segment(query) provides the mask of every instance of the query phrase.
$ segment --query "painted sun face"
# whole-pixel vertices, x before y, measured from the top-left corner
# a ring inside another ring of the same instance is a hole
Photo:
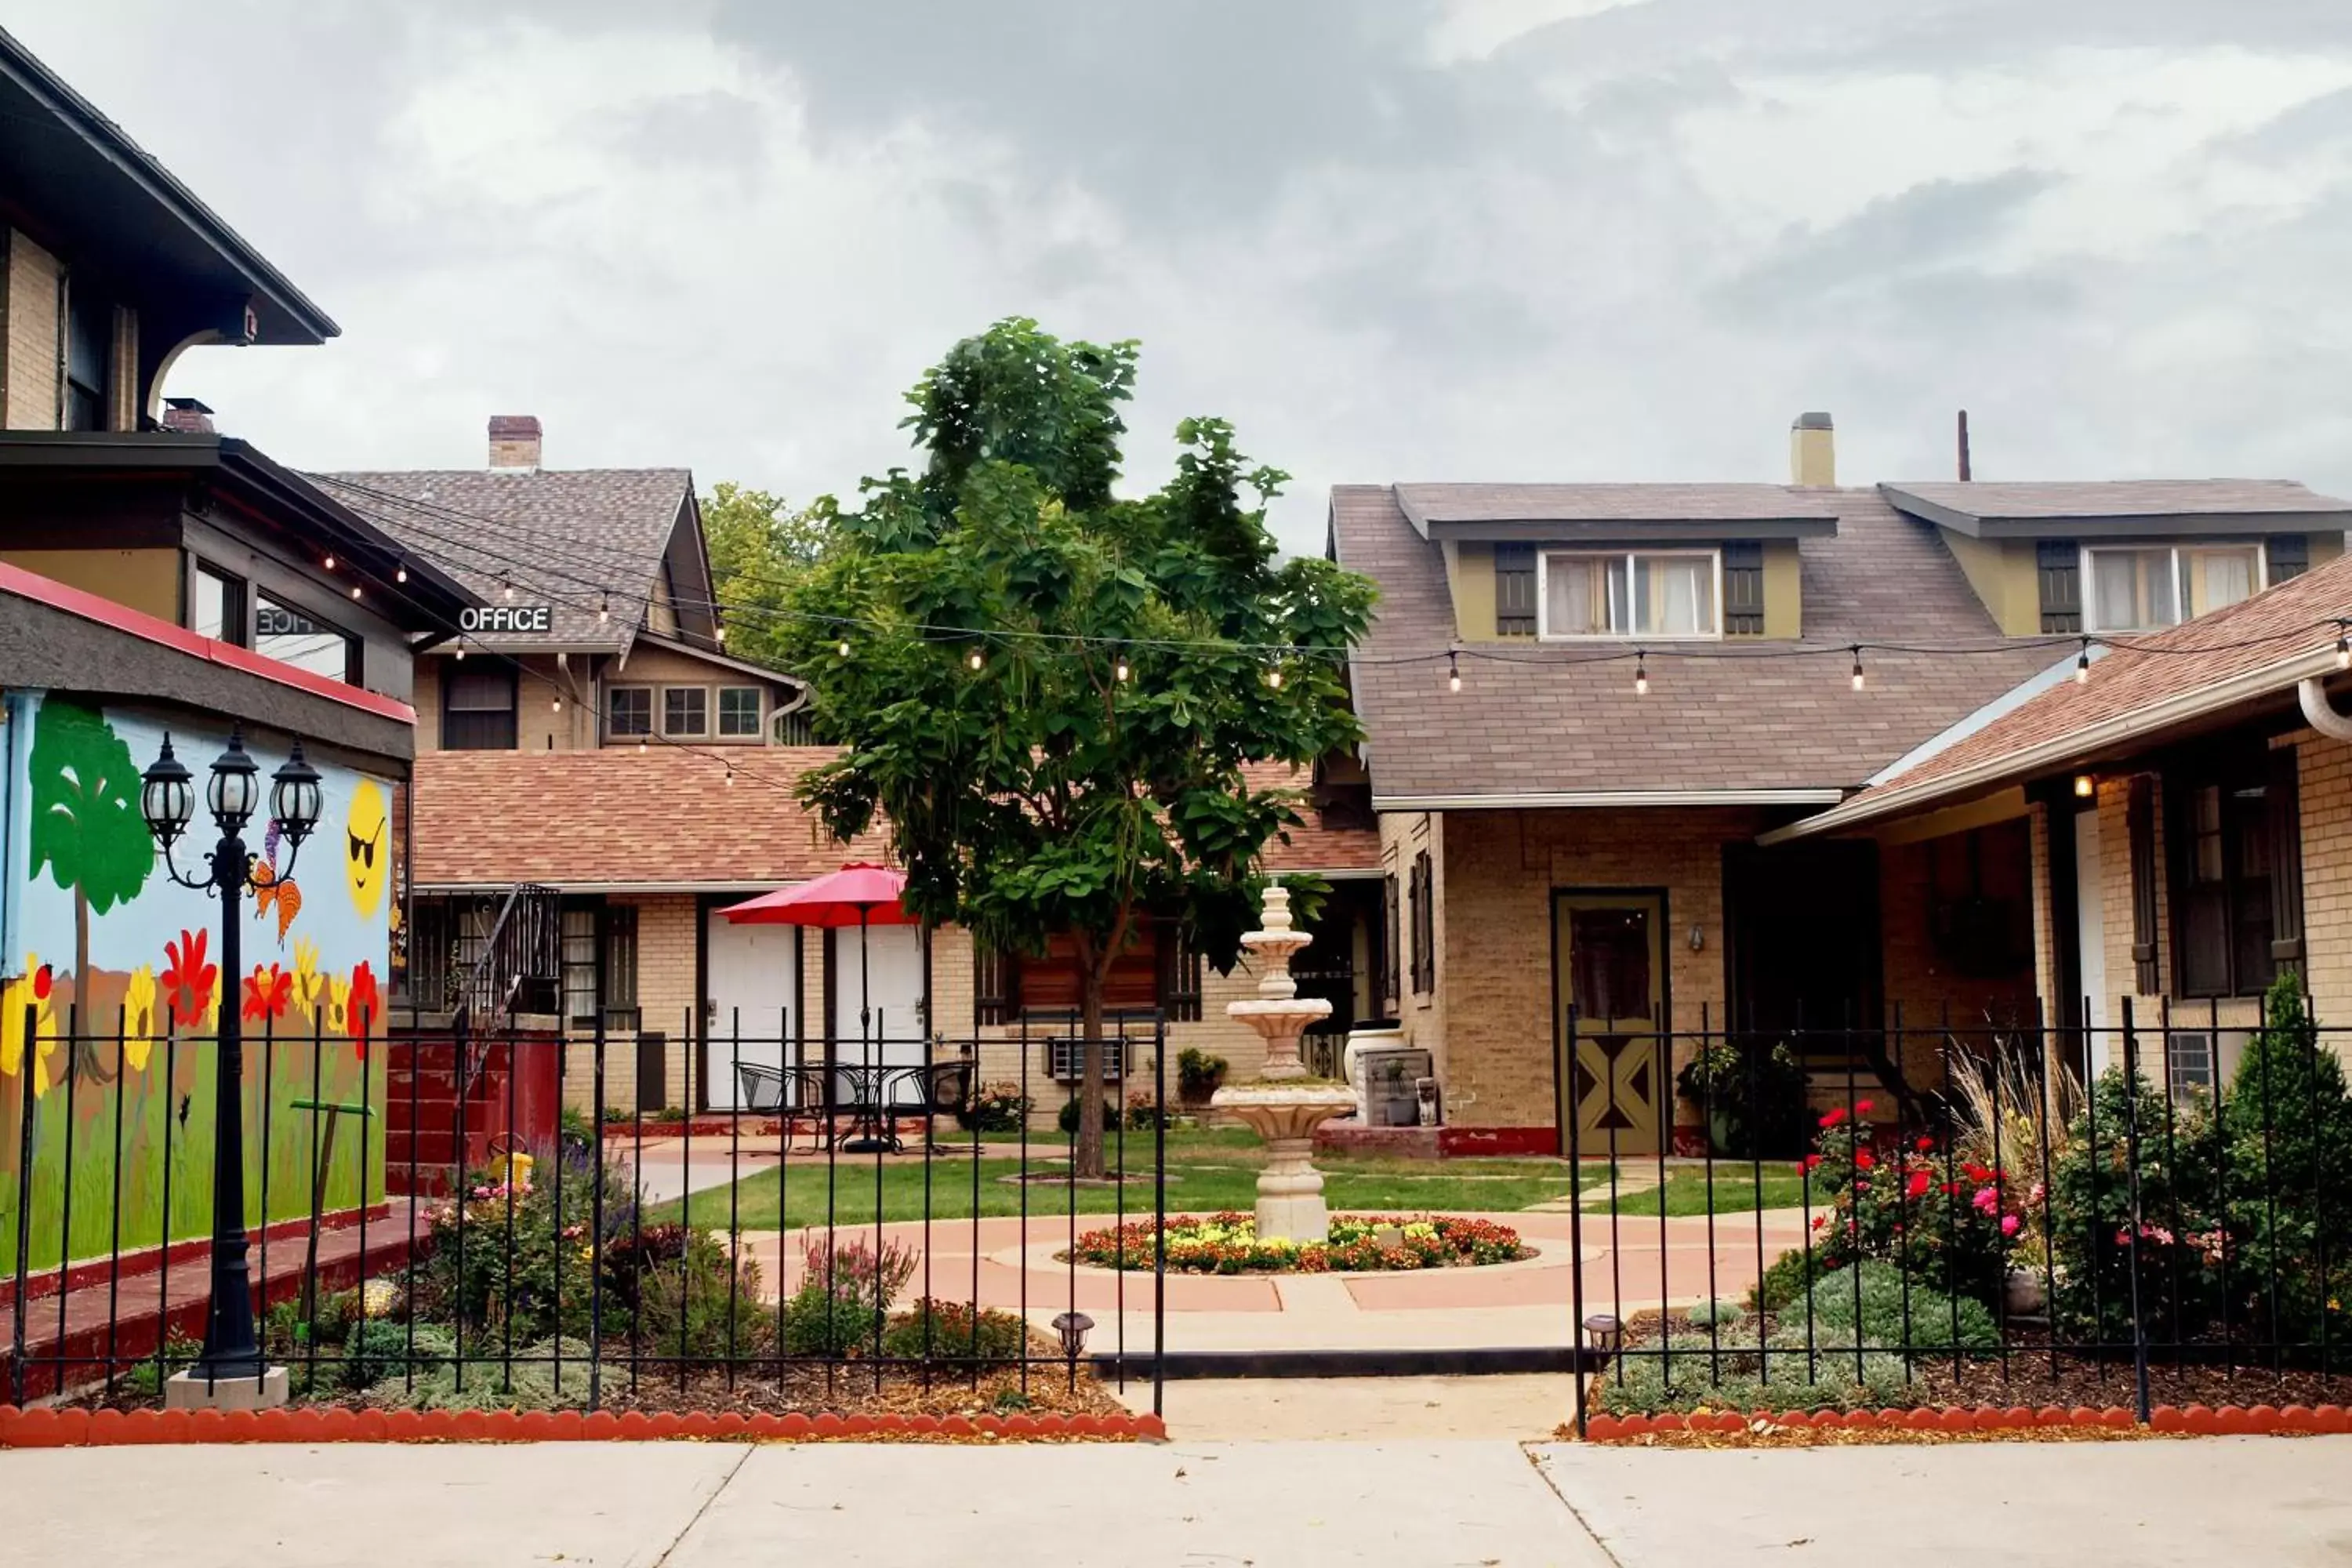
[[[346,824],[342,850],[347,883],[355,909],[362,920],[373,920],[382,905],[389,872],[388,863],[390,848],[386,804],[381,788],[373,781],[362,780],[355,788]]]

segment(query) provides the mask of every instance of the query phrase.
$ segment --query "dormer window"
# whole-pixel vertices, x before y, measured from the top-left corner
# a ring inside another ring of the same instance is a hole
[[[2249,597],[2264,586],[2263,552],[2258,544],[2246,545],[2092,547],[2084,550],[2083,578],[2088,587],[2088,629],[2096,632],[2134,632],[2170,626]]]
[[[1538,555],[1540,636],[1548,639],[1598,638],[1711,638],[1722,636],[1719,551],[1546,552]]]

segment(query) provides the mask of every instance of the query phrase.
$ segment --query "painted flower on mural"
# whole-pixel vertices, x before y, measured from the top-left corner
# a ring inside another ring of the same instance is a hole
[[[341,1035],[348,1032],[351,987],[347,979],[331,974],[324,977],[321,996],[321,1026],[325,1033]]]
[[[164,944],[168,963],[161,977],[173,1022],[184,1028],[205,1024],[215,1016],[219,999],[219,972],[216,965],[207,962],[208,931],[190,931],[184,929],[178,941]]]
[[[306,1021],[311,1018],[321,1002],[322,979],[319,968],[319,948],[315,940],[308,937],[295,940],[292,957],[294,962],[290,1003],[296,1014]]]
[[[251,1023],[273,1023],[284,1017],[288,1011],[294,978],[274,963],[265,967],[257,964],[245,982],[241,1015],[244,1021]]]
[[[58,1049],[54,1006],[55,976],[51,968],[28,952],[24,974],[0,984],[0,1076],[15,1077],[25,1070],[28,1028],[33,1049],[31,1081],[36,1100],[46,1095],[49,1088],[48,1060]]]
[[[366,1060],[368,1037],[381,1016],[381,997],[378,984],[369,963],[363,960],[353,970],[346,1001],[344,1026],[352,1037],[355,1054],[362,1062]]]
[[[162,1032],[162,1021],[158,1016],[159,993],[155,973],[151,965],[142,965],[130,975],[122,1002],[123,1058],[131,1071],[145,1071],[154,1042]]]

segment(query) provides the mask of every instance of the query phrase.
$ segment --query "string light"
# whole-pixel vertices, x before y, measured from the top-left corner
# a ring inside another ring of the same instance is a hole
[[[639,752],[642,756],[649,751],[649,741],[642,735],[639,740]]]
[[[1270,668],[1265,678],[1267,686],[1271,689],[1278,690],[1282,687],[1284,680],[1283,673],[1279,667]]]
[[[836,645],[837,657],[845,659],[850,657],[851,651],[851,646],[846,638],[843,638]]]
[[[456,652],[456,659],[461,663],[467,656],[465,647],[460,643],[457,647]]]
[[[967,660],[968,668],[976,673],[983,668],[984,658],[981,649],[974,647],[969,654]]]
[[[563,704],[562,695],[559,693],[552,697],[551,703],[551,711],[558,714],[562,712]]]
[[[600,599],[597,618],[600,625],[609,624],[610,615],[609,595],[600,595]]]
[[[504,601],[510,604],[514,602],[516,595],[516,591],[510,577],[502,577],[502,594]]]
[[[1854,645],[1852,649],[1853,660],[1850,678],[1852,689],[1856,692],[1862,692],[1865,687],[1865,677],[1861,659],[1861,645]]]
[[[1130,679],[1131,671],[1129,662],[1123,656],[1115,662],[1114,674],[1116,681],[1121,684],[1128,683]]]
[[[1450,692],[1458,694],[1462,688],[1462,680],[1456,651],[1448,650],[1448,684]]]
[[[724,779],[725,786],[731,789],[734,784],[734,771],[730,761],[727,765]]]
[[[404,584],[408,579],[408,575],[404,558],[396,564],[395,574],[396,583]]]
[[[1636,696],[1647,696],[1649,689],[1649,679],[1646,669],[1646,650],[1636,649],[1637,667],[1634,686]]]
[[[355,601],[362,597],[362,586],[355,584],[351,590],[351,597]]]
[[[2087,637],[2082,640],[2075,667],[2074,678],[2077,684],[2086,684],[2090,677],[2089,641]]]
[[[331,572],[336,570],[337,563],[335,555],[331,552],[325,554],[322,564],[324,569]]]

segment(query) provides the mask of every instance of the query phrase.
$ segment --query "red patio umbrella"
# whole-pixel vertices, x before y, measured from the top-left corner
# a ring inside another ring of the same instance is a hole
[[[905,925],[919,923],[900,901],[906,879],[901,872],[868,862],[855,862],[805,883],[775,890],[719,911],[732,923],[775,923],[825,928],[858,927],[860,933],[860,997],[861,1068],[872,1073],[867,931],[871,924]],[[877,1126],[867,1137],[845,1145],[851,1152],[870,1152],[872,1142],[898,1146],[895,1131],[884,1132]],[[878,1118],[880,1095],[877,1088],[874,1110]]]

